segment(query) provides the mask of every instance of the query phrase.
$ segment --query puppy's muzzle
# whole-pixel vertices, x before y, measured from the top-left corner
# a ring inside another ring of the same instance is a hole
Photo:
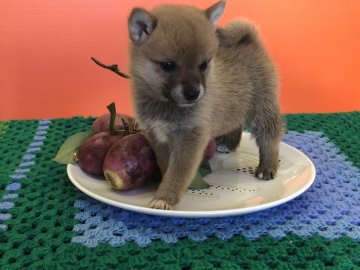
[[[190,85],[179,84],[170,91],[171,99],[178,105],[176,106],[185,107],[191,106],[195,104],[201,99],[204,94],[204,89],[202,85],[198,85],[194,86]]]
[[[200,90],[195,88],[189,87],[188,87],[184,89],[183,94],[184,98],[188,101],[192,102],[198,99],[200,94]]]

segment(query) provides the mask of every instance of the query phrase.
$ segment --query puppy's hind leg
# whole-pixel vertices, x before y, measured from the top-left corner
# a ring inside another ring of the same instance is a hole
[[[251,132],[254,137],[259,148],[259,164],[257,170],[256,168],[255,176],[259,178],[259,179],[268,180],[275,178],[278,169],[279,149],[280,138],[282,134],[283,130],[283,126],[282,119],[280,115],[276,109],[270,112],[268,111],[265,113],[254,115],[254,119],[249,121],[250,125]]]
[[[235,150],[238,146],[241,140],[242,132],[242,126],[240,126],[240,127],[230,132],[229,133],[217,138],[217,152],[224,153],[228,153]]]

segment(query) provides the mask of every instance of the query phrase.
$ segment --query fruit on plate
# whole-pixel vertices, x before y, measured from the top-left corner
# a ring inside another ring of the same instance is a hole
[[[215,139],[212,139],[208,144],[204,152],[204,158],[209,160],[210,159],[213,157],[216,151],[216,144]]]
[[[113,127],[116,130],[124,130],[124,133],[126,129],[127,128],[123,125],[127,125],[129,130],[133,130],[134,128],[135,123],[135,119],[132,117],[125,114],[120,113],[116,113],[115,115]],[[109,132],[110,130],[110,123],[111,119],[110,117],[110,113],[106,113],[97,118],[93,123],[91,127],[91,130],[95,133],[97,133],[105,131]],[[125,137],[125,133],[123,134]]]
[[[77,155],[78,163],[81,169],[87,173],[98,176],[103,176],[103,163],[106,155],[109,149],[115,142],[121,138],[121,136],[114,136],[107,132],[100,132],[86,139],[81,145],[78,150]]]
[[[155,155],[146,138],[143,134],[137,133],[126,136],[116,141],[109,149],[103,164],[103,169],[105,177],[114,189],[121,190],[128,190],[136,188],[152,177],[157,167]]]

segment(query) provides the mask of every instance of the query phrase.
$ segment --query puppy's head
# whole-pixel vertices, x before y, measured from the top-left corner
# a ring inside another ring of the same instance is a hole
[[[165,102],[173,102],[179,107],[191,106],[201,99],[206,91],[206,78],[211,68],[212,60],[216,53],[218,45],[218,41],[214,26],[222,14],[225,6],[225,1],[221,1],[204,10],[186,6],[162,5],[149,12],[141,8],[134,8],[129,17],[128,25],[131,42],[130,48],[131,56],[131,71],[132,79],[144,86],[140,90],[144,94]]]

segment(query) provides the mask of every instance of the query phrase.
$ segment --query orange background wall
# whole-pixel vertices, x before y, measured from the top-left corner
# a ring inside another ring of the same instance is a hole
[[[99,115],[107,111],[105,106],[114,100],[117,104],[118,110],[127,113],[131,113],[129,82],[106,70],[100,68],[88,59],[91,55],[108,64],[118,63],[123,71],[127,72],[127,17],[132,7],[138,5],[149,8],[165,1],[161,0],[146,1],[124,0],[53,0],[49,1],[27,0],[0,0],[0,119],[19,119]],[[228,0],[225,14],[220,22],[220,26],[237,17],[246,17],[257,24],[269,50],[279,69],[281,77],[281,105],[283,113],[309,112],[327,112],[360,110],[360,2],[356,0],[294,0],[290,1],[278,0]],[[204,8],[212,4],[216,0],[170,0],[166,2],[191,4]]]

